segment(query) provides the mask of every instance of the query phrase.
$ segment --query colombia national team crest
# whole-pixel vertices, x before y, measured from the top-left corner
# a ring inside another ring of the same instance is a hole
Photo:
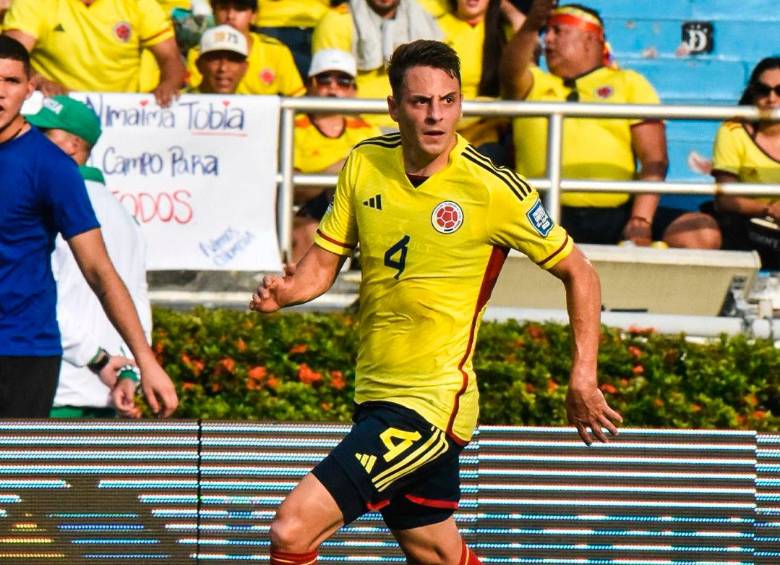
[[[120,22],[115,24],[113,28],[113,32],[116,38],[125,43],[129,41],[131,37],[132,31],[131,25],[127,22]]]
[[[431,219],[433,227],[439,232],[445,234],[449,234],[458,230],[462,224],[464,219],[463,209],[457,203],[450,201],[445,201],[440,203],[434,208]]]

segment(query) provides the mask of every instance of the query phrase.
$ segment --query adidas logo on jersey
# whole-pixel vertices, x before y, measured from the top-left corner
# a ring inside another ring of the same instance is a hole
[[[382,210],[381,194],[377,194],[377,195],[372,197],[367,200],[363,201],[363,205],[375,209]]]
[[[58,32],[63,32],[65,31],[64,28],[60,22],[53,30],[53,31]]]
[[[377,457],[373,455],[362,454],[356,453],[355,455],[357,459],[364,468],[366,472],[370,474],[372,470],[377,459]]]

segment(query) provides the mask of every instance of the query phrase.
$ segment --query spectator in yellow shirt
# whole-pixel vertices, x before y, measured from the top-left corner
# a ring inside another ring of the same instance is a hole
[[[320,50],[333,48],[351,52],[357,61],[357,74],[358,98],[385,99],[390,93],[390,85],[385,67],[394,49],[402,44],[418,39],[442,39],[443,35],[434,18],[415,0],[352,0],[347,4],[341,5],[338,10],[331,10],[323,19],[315,30],[312,49],[315,54]],[[373,123],[389,131],[397,131],[397,125],[388,115],[373,115],[366,118]]]
[[[764,121],[753,122],[727,121],[719,128],[714,145],[712,174],[718,183],[731,183],[738,182],[780,184],[780,123]],[[760,253],[764,267],[780,269],[780,197],[751,197],[731,195],[718,195],[715,201],[715,215],[723,232],[724,248],[742,250],[756,249]],[[739,105],[754,105],[763,110],[770,111],[780,109],[780,57],[767,57],[759,62],[751,74],[748,85],[739,101]]]
[[[247,71],[248,65],[247,58],[248,48],[245,36],[230,26],[224,25],[209,29],[202,35],[199,49],[200,55],[196,62],[197,67],[202,76],[202,80],[199,86],[192,91],[200,93],[225,94],[236,94],[237,88]]]
[[[161,71],[160,81],[153,92],[159,104],[167,105],[176,97],[184,82],[185,70],[175,41],[173,27],[160,6],[155,0],[136,0],[132,2],[121,0],[14,0],[4,22],[5,33],[22,43],[30,52],[35,76],[36,87],[48,96],[65,93],[70,90],[108,92],[138,92],[142,48],[151,49]]]
[[[555,8],[555,0],[535,0],[524,23],[508,44],[502,57],[501,70],[503,87],[506,97],[519,100],[602,103],[659,104],[659,98],[649,82],[637,72],[617,68],[610,63],[603,23],[598,12],[576,3]],[[720,233],[714,220],[707,215],[660,207],[658,194],[582,193],[565,192],[562,196],[561,223],[577,242],[613,244],[625,239],[641,246],[660,240],[673,247],[716,248],[720,247]],[[572,118],[564,120],[562,158],[562,177],[574,179],[663,181],[667,172],[668,162],[664,123],[659,120]],[[514,119],[514,140],[517,170],[523,175],[532,178],[546,176],[547,120],[543,118]],[[530,64],[540,31],[545,26],[544,51],[549,74]]]
[[[212,0],[211,4],[213,9],[215,22],[219,25],[230,25],[244,35],[248,46],[247,71],[237,89],[237,94],[258,94],[292,96],[302,95],[305,89],[301,78],[289,49],[276,39],[250,31],[258,6],[257,0]],[[200,84],[201,76],[196,64],[199,54],[198,49],[191,49],[188,55],[189,84],[195,88]]]
[[[334,112],[324,111],[319,113],[297,116],[295,123],[294,167],[297,171],[305,173],[338,173],[354,145],[368,138],[380,135],[380,130],[359,116],[347,116]],[[357,72],[355,59],[350,53],[335,49],[318,51],[313,57],[307,80],[307,92],[309,96],[344,98],[355,97],[357,91],[355,79]],[[331,200],[333,191],[296,186],[296,204],[302,204],[294,220],[293,233],[293,262],[297,262],[312,244],[317,225],[322,218]]]
[[[526,16],[507,0],[449,0],[453,11],[442,14],[436,21],[444,34],[445,42],[455,50],[461,61],[462,92],[465,100],[492,100],[500,97],[500,83],[498,69],[501,54],[506,42],[504,23],[508,24],[513,32],[518,30]],[[509,164],[505,148],[499,141],[509,129],[509,120],[502,118],[467,117],[460,120],[457,131],[482,153],[492,158],[495,164]]]

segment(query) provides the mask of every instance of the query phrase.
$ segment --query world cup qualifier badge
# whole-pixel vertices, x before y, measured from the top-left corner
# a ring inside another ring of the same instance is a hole
[[[548,215],[541,201],[537,200],[535,204],[530,208],[526,215],[532,225],[541,236],[546,237],[550,232],[554,224],[552,220]]]
[[[459,204],[451,201],[445,201],[438,204],[434,209],[431,218],[432,226],[439,232],[445,234],[450,234],[458,230],[462,224],[464,219],[464,214],[462,209]]]

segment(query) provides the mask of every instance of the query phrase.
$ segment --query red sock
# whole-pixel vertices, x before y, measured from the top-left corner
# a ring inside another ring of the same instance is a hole
[[[466,546],[465,542],[463,542],[462,547],[462,552],[460,560],[458,565],[483,565],[475,553]]]
[[[315,565],[317,561],[318,553],[316,550],[308,553],[296,553],[284,552],[272,549],[271,548],[270,557],[270,565]]]

